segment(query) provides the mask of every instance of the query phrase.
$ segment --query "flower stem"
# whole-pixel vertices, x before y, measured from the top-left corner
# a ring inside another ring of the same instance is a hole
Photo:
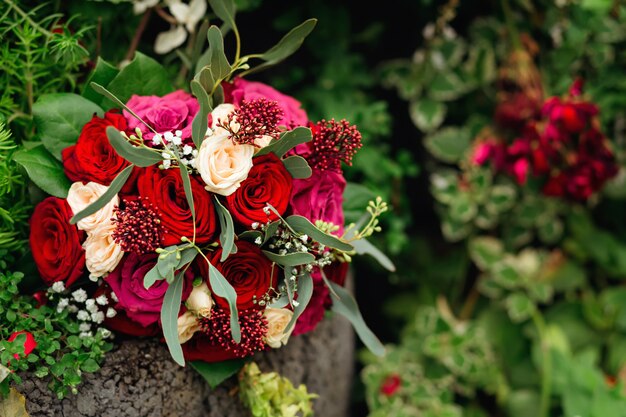
[[[537,329],[539,336],[542,359],[541,368],[541,386],[540,409],[539,417],[548,417],[550,409],[550,402],[552,386],[552,360],[550,348],[547,338],[545,321],[538,310],[535,310],[532,314],[532,319],[534,324]]]
[[[143,15],[141,19],[139,24],[136,29],[132,40],[128,50],[125,56],[125,60],[130,61],[133,57],[137,48],[142,35],[152,14],[152,8],[149,8]]]

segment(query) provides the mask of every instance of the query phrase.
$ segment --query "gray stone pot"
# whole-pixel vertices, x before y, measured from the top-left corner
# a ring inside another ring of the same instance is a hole
[[[77,394],[60,401],[46,386],[46,382],[36,378],[24,377],[24,383],[17,388],[27,399],[27,409],[31,417],[159,417],[163,416],[180,417],[247,417],[251,415],[231,391],[237,384],[235,376],[213,391],[191,368],[182,368],[172,361],[166,347],[154,339],[126,341],[108,354],[100,371],[94,374],[86,374]],[[254,359],[263,371],[276,371],[289,378],[296,386],[301,383],[307,384],[309,392],[318,394],[319,398],[314,403],[315,415],[322,417],[346,417],[350,400],[351,384],[353,375],[354,335],[350,325],[343,317],[333,316],[322,321],[314,332],[291,338],[288,345],[278,350],[257,354]]]

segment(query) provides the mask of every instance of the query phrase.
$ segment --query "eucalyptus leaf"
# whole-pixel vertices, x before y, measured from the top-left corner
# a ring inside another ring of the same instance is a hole
[[[210,66],[205,66],[195,75],[194,80],[198,82],[210,98],[210,93],[213,89],[217,82],[214,77],[211,70]]]
[[[63,149],[75,144],[85,124],[91,120],[94,115],[103,116],[103,111],[98,105],[79,95],[70,93],[43,94],[33,105],[33,119],[38,133],[45,148],[58,160],[62,159],[61,153]]]
[[[146,167],[151,166],[162,161],[162,158],[160,154],[152,150],[146,148],[136,147],[123,137],[121,133],[114,126],[108,126],[106,129],[107,136],[111,145],[120,156],[138,167]]]
[[[179,168],[184,190],[185,191],[185,195],[190,211],[192,215],[192,221],[195,229],[196,221],[196,214],[194,202],[193,195],[189,173],[187,168],[181,161],[179,164]]]
[[[308,235],[310,237],[315,241],[329,247],[346,252],[354,251],[354,247],[350,244],[341,240],[334,236],[324,233],[314,225],[305,217],[297,215],[293,215],[286,218],[285,220],[296,232]]]
[[[289,269],[290,268],[283,268],[283,273],[285,286],[289,305],[293,305],[294,297],[294,289],[290,279],[292,275]]]
[[[178,337],[178,315],[180,310],[184,280],[182,271],[168,287],[163,299],[163,303],[161,311],[161,323],[165,340],[171,355],[175,362],[184,367],[185,363],[182,349]]]
[[[230,310],[230,322],[232,338],[236,343],[240,343],[241,339],[240,325],[239,325],[237,305],[237,296],[236,292],[232,286],[221,273],[217,268],[216,268],[207,260],[209,271],[209,283],[214,294],[227,300]]]
[[[130,165],[121,171],[111,183],[107,191],[100,196],[96,201],[78,213],[75,214],[70,220],[70,224],[75,224],[79,221],[95,213],[107,204],[122,188],[130,176],[135,165]]]
[[[220,260],[223,263],[231,253],[237,253],[237,248],[234,242],[235,233],[234,224],[230,213],[222,204],[217,196],[214,196],[215,206],[220,224],[220,243],[222,247],[222,254]]]
[[[315,258],[312,254],[300,252],[285,254],[287,255],[280,255],[264,250],[263,252],[267,257],[271,261],[282,266],[294,266],[305,265],[313,262]]]
[[[189,247],[180,251],[180,258],[175,268],[177,270],[190,263],[197,257],[198,253],[198,251],[193,247]]]
[[[209,44],[211,72],[216,80],[221,80],[226,78],[231,72],[231,67],[224,52],[224,42],[222,33],[218,27],[213,25],[208,29],[207,37]]]
[[[271,152],[275,154],[280,158],[281,158],[290,150],[300,144],[310,142],[312,139],[311,129],[303,127],[297,127],[297,128],[282,134],[278,140],[274,140],[268,145],[258,151],[255,156],[261,156]]]
[[[144,276],[143,284],[145,289],[149,289],[156,281],[164,279],[165,277],[160,274],[158,267],[158,263],[157,262]]]
[[[235,18],[236,8],[234,0],[209,0],[210,7],[217,16],[225,23],[234,28],[236,27],[235,22]]]
[[[280,225],[280,221],[278,221],[270,223],[270,224],[266,226],[264,239],[262,245],[263,245],[269,241],[276,233]]]
[[[311,33],[317,23],[317,19],[309,19],[294,28],[289,32],[274,46],[259,56],[257,56],[265,62],[247,71],[247,74],[260,71],[276,64],[282,61],[291,55],[299,49],[307,36]]]
[[[298,277],[298,288],[297,292],[298,296],[297,299],[298,305],[294,307],[293,315],[284,332],[288,334],[296,323],[297,320],[304,311],[308,305],[311,299],[313,292],[313,279],[309,273],[306,272]]]
[[[198,148],[199,150],[204,139],[208,128],[208,115],[212,110],[209,97],[206,91],[202,86],[199,81],[193,79],[190,84],[192,92],[197,99],[200,105],[200,109],[194,117],[192,124],[192,138],[197,150]]]
[[[289,298],[287,294],[281,294],[279,298],[275,301],[274,302],[269,304],[268,307],[273,308],[283,308],[289,305]]]
[[[45,192],[53,196],[61,198],[66,198],[71,184],[70,180],[65,176],[63,165],[56,159],[41,145],[28,149],[21,149],[13,155],[13,160],[25,168],[30,179],[40,188]]]
[[[366,347],[373,353],[378,356],[384,355],[385,349],[381,342],[367,326],[364,320],[356,302],[350,293],[344,288],[333,282],[329,282],[333,291],[331,294],[333,304],[331,310],[347,318],[352,324],[357,334]]]
[[[395,266],[391,260],[381,251],[365,239],[359,239],[351,242],[357,254],[366,254],[370,255],[376,259],[380,265],[386,269],[391,272],[395,272]]]
[[[178,246],[169,246],[163,249],[167,252],[160,254],[156,265],[160,275],[163,279],[167,276],[168,272],[173,271],[176,266],[178,265],[179,259],[177,259],[178,250]]]
[[[312,170],[306,160],[300,156],[293,155],[282,160],[287,170],[291,176],[295,179],[304,179],[309,178],[312,174]]]
[[[263,235],[262,231],[257,230],[248,230],[243,232],[238,235],[238,239],[243,240],[254,243],[259,238],[260,238],[262,243]]]
[[[245,363],[245,359],[233,359],[229,360],[209,363],[202,361],[193,361],[189,362],[192,368],[198,372],[202,376],[212,389],[214,389],[224,381],[238,372],[242,368]]]

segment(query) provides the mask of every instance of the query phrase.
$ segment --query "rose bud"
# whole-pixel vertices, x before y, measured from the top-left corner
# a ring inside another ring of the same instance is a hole
[[[387,377],[383,382],[380,387],[380,392],[384,395],[389,397],[395,394],[400,387],[402,382],[400,377],[396,374],[392,374]]]
[[[213,300],[211,297],[211,292],[206,283],[204,281],[200,286],[194,287],[185,303],[188,309],[194,312],[203,317],[209,317],[211,313],[211,310],[214,304]]]
[[[26,337],[24,344],[24,357],[28,356],[32,351],[36,348],[37,344],[33,336],[30,332],[24,331],[18,331],[20,332],[15,332],[9,337],[8,342],[12,342],[20,335],[25,333]],[[19,354],[14,354],[15,359],[19,359]]]
[[[192,312],[188,311],[178,317],[177,323],[179,343],[183,344],[191,339],[195,333],[201,329],[200,325],[195,315]]]
[[[289,332],[285,332],[286,329],[293,316],[293,312],[290,310],[282,308],[268,308],[263,311],[268,324],[268,329],[265,338],[266,344],[273,348],[279,348],[283,345],[286,345],[293,329],[293,327]]]

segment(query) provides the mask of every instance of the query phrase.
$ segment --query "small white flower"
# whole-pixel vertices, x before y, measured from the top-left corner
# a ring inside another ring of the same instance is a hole
[[[81,323],[79,326],[79,330],[82,332],[89,332],[91,329],[91,324],[84,322],[86,323]]]
[[[160,145],[163,143],[162,138],[163,137],[159,134],[155,134],[152,139],[153,144],[156,145]]]
[[[306,243],[308,239],[308,235],[306,234],[302,234],[304,235],[300,236],[300,238],[302,241],[302,242]]]
[[[259,235],[255,240],[255,244],[260,245],[262,244],[262,239]]]
[[[178,138],[182,137],[182,131],[180,130],[176,130],[174,134],[176,135],[174,136],[180,137]]]
[[[80,338],[85,338],[92,337],[93,335],[91,331],[87,332],[81,332],[79,335]]]
[[[84,310],[80,310],[77,314],[77,318],[82,321],[86,321],[89,320],[90,316],[88,312]]]
[[[112,334],[110,330],[103,328],[99,329],[99,330],[101,333],[103,338],[107,339],[107,338],[111,337]]]
[[[259,227],[259,223],[257,222],[253,222],[251,225],[252,229],[257,229]]]
[[[193,149],[190,145],[185,145],[183,148],[183,155],[188,155],[192,153]]]
[[[174,137],[173,133],[170,131],[168,131],[163,134],[165,141],[169,142],[173,142],[172,141]]]
[[[300,303],[296,300],[293,300],[292,304],[294,307],[298,307]]]
[[[92,313],[91,316],[91,320],[95,323],[99,324],[103,322],[105,317],[104,313],[99,311],[98,312]]]
[[[110,295],[112,300],[117,303],[118,301],[119,303],[119,299],[118,298],[114,292],[113,293],[112,291]]]
[[[116,310],[112,308],[108,308],[106,313],[106,317],[108,318],[112,318],[116,316],[117,314]]]
[[[60,293],[64,291],[65,290],[65,286],[63,282],[62,281],[58,281],[54,283],[53,284],[51,288],[53,292]]]
[[[78,307],[74,305],[68,305],[67,310],[68,308],[68,311],[72,313],[76,313],[78,311]]]
[[[171,161],[169,160],[164,160],[162,166],[163,164],[163,169],[169,169],[171,166]]]
[[[99,305],[103,306],[108,304],[108,300],[106,296],[103,294],[101,295],[95,299],[96,303]]]
[[[57,305],[57,310],[62,310],[68,306],[69,304],[69,300],[65,298],[61,298],[63,299],[60,299]]]
[[[93,299],[88,299],[86,302],[86,310],[92,314],[98,311],[98,307]]]
[[[87,293],[82,289],[78,289],[72,293],[72,296],[75,301],[81,303],[85,302],[87,299]]]
[[[180,137],[176,136],[174,137],[173,137],[171,142],[175,145],[178,146],[182,145],[182,139]]]

